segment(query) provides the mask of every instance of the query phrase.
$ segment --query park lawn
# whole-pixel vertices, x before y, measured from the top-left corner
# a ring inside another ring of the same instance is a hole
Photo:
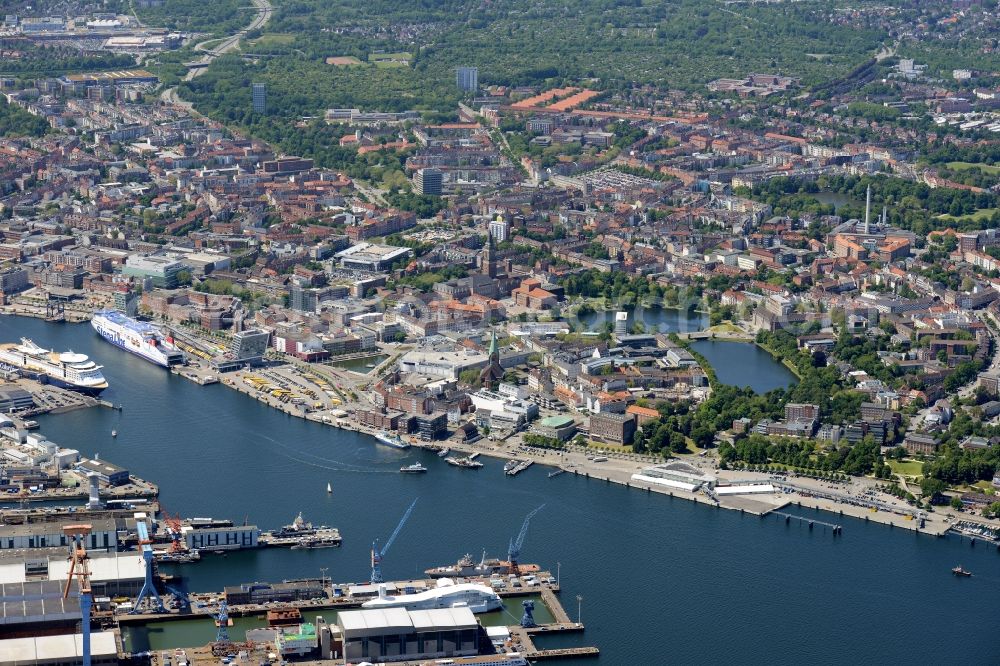
[[[965,215],[956,217],[949,214],[942,214],[938,216],[939,219],[952,220],[964,220],[969,219],[977,221],[990,218],[996,212],[1000,209],[996,208],[987,208],[985,209],[979,209],[969,215]]]
[[[286,46],[295,41],[295,35],[285,32],[268,32],[255,39],[250,40],[251,45],[264,47],[273,46]]]
[[[922,475],[923,463],[918,461],[903,461],[889,460],[888,463],[894,474],[901,474],[905,476],[917,477]]]
[[[746,332],[730,322],[723,322],[721,323],[710,327],[706,330],[711,333],[741,333]]]
[[[995,489],[992,485],[990,481],[982,480],[970,486],[973,488],[984,494],[994,494]]]
[[[326,58],[327,64],[339,67],[344,67],[364,65],[364,63],[355,56],[334,56]]]
[[[992,175],[1000,175],[1000,166],[991,165],[980,163],[976,163],[956,161],[947,163],[946,166],[953,171],[962,171],[977,167],[984,173]]]
[[[633,450],[631,445],[619,445],[608,443],[599,443],[588,440],[587,443],[587,447],[591,449],[598,449],[608,451],[627,453],[632,453]]]

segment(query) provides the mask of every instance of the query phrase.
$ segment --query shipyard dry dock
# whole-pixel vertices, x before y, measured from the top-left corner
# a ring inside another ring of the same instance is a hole
[[[197,664],[217,663],[226,655],[262,648],[258,643],[278,626],[289,626],[289,622],[273,622],[276,617],[296,616],[302,631],[326,632],[340,624],[340,631],[358,621],[362,604],[378,597],[378,586],[367,584],[332,584],[327,580],[304,580],[293,582],[317,590],[318,597],[282,602],[247,603],[245,586],[228,587],[222,595],[192,594],[189,612],[147,613],[117,616],[123,637],[133,637],[125,642],[125,649],[137,652],[148,650],[153,653],[153,664],[167,651],[183,648],[191,662]],[[584,625],[571,619],[558,599],[559,586],[546,571],[533,576],[503,578],[504,589],[495,590],[504,602],[504,608],[481,616],[473,616],[468,606],[427,611],[408,611],[418,626],[423,613],[441,611],[480,635],[478,657],[513,658],[517,656],[534,661],[549,659],[591,657],[599,655],[597,647],[545,648],[535,644],[539,636],[584,632]],[[199,627],[209,626],[214,634],[222,598],[231,604],[227,608],[228,618],[237,618],[226,642],[213,641],[206,646],[184,645],[185,637],[196,622]],[[414,580],[384,583],[389,595],[397,592],[403,597],[416,591],[435,589],[438,585],[438,580]],[[480,663],[473,655],[456,653],[435,658],[449,658],[455,666]],[[539,621],[522,627],[519,621],[523,606],[533,607]],[[138,644],[134,636],[144,633],[158,636],[160,646]],[[455,582],[476,583],[491,587],[491,580],[481,578],[463,578]],[[393,663],[428,663],[428,656],[423,656],[410,661],[395,659]],[[396,606],[385,610],[394,616],[408,612]],[[322,650],[322,641],[315,636],[312,645]],[[343,663],[343,656],[337,659],[314,663]],[[365,610],[364,613],[383,613],[379,610]],[[265,615],[272,626],[263,625]],[[349,630],[343,637],[347,646]],[[274,644],[272,651],[283,649]]]

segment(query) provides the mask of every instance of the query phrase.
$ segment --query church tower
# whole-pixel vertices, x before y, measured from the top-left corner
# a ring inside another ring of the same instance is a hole
[[[487,238],[487,242],[480,257],[480,272],[491,278],[496,278],[497,274],[497,266],[495,252],[495,242],[491,233]]]
[[[500,364],[500,356],[498,343],[495,328],[492,332],[492,336],[488,352],[488,360],[487,364],[480,373],[480,384],[490,390],[495,390],[497,386],[503,378],[504,372]]]

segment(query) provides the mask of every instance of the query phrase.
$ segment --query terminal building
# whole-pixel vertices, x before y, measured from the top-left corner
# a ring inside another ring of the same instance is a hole
[[[671,462],[643,468],[640,472],[631,476],[632,481],[636,481],[673,488],[690,492],[694,492],[706,485],[710,490],[716,486],[716,477],[702,473],[690,465],[680,462]]]
[[[211,361],[218,372],[228,372],[237,370],[247,366],[253,366],[261,364],[269,347],[270,335],[267,331],[256,329],[251,329],[238,332],[234,334],[225,353]]]
[[[344,657],[348,663],[405,661],[473,656],[479,653],[481,629],[470,608],[454,608],[410,611],[400,608],[387,608],[338,612],[337,622],[343,641]]]

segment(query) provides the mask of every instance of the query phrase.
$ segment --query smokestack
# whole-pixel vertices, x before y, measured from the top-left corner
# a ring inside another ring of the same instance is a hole
[[[866,235],[870,233],[870,211],[871,199],[870,184],[867,188],[866,199],[865,217],[864,224],[864,232]]]

